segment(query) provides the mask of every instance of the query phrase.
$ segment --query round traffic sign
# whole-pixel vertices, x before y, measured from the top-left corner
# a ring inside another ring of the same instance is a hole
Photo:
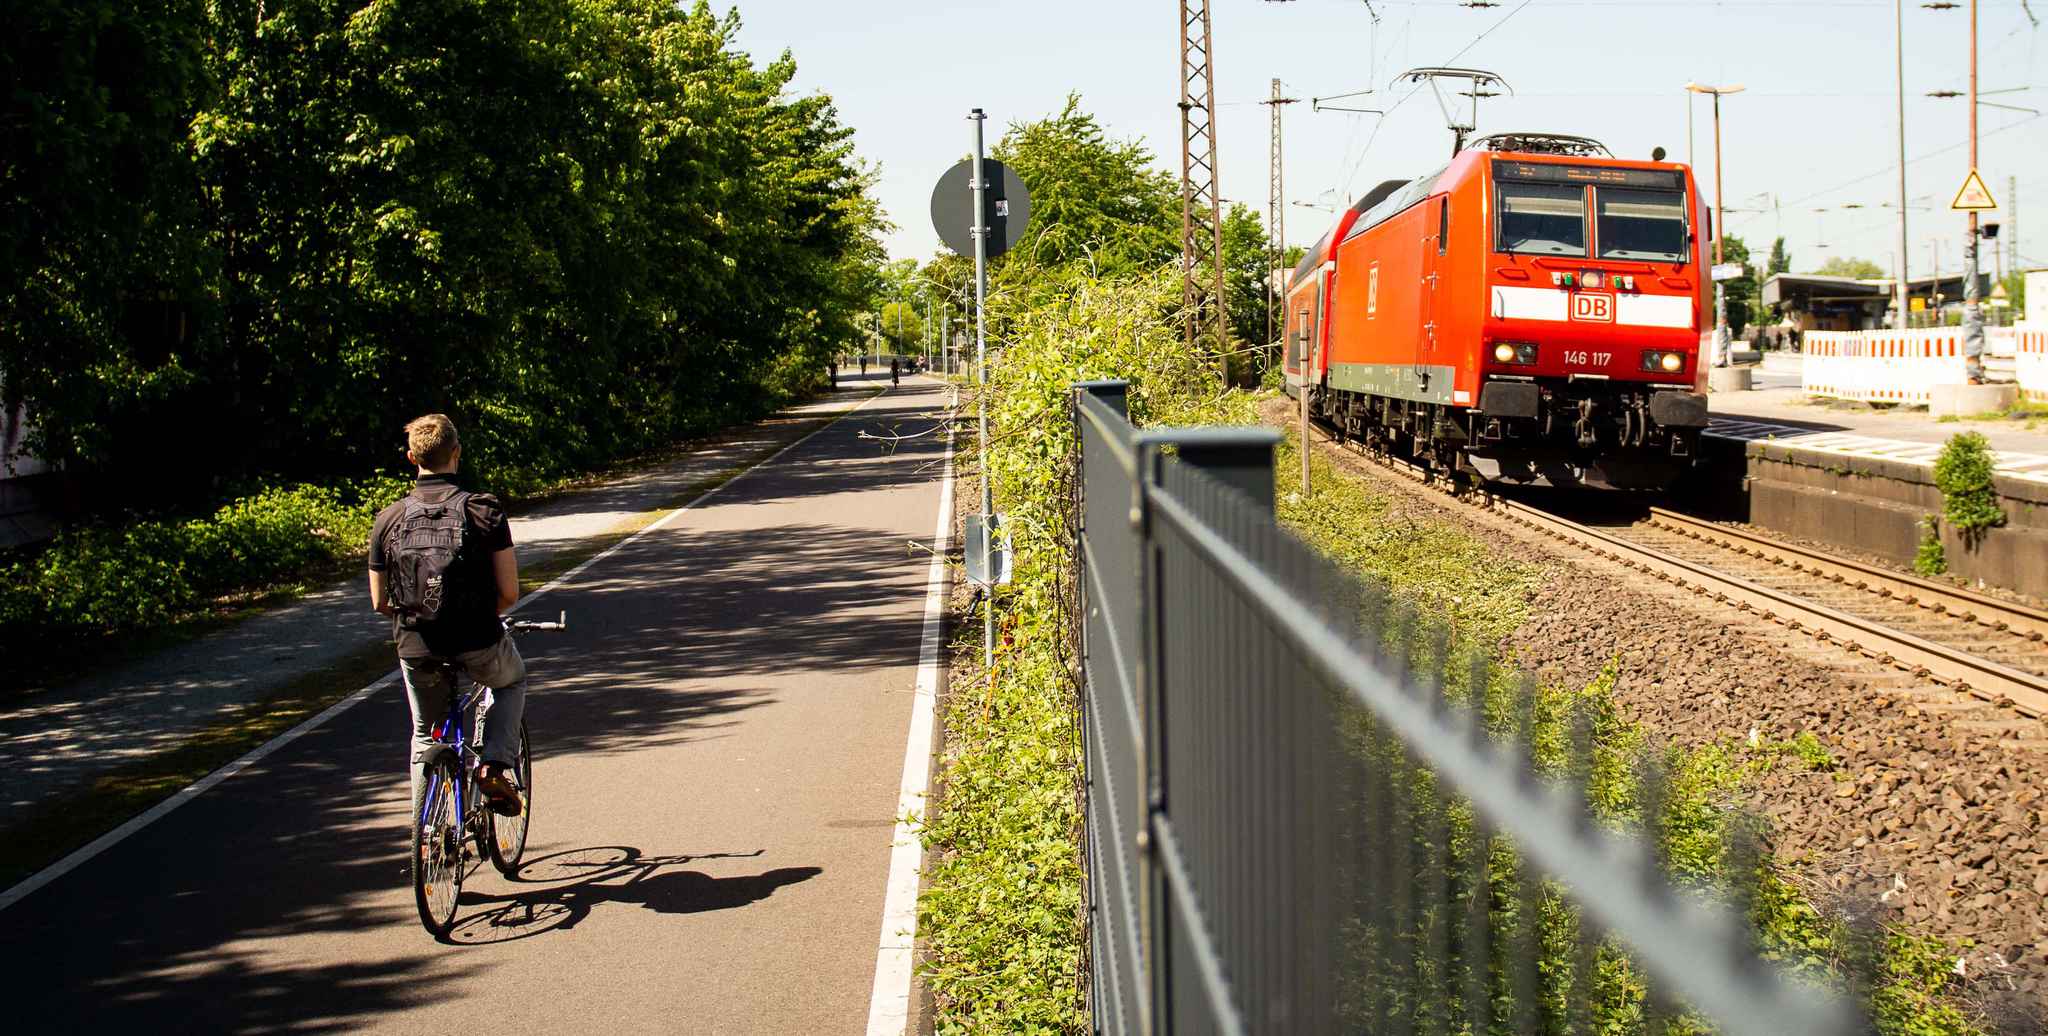
[[[984,194],[984,224],[988,229],[986,240],[986,257],[991,258],[1001,255],[1020,240],[1029,218],[1029,195],[1024,185],[1014,172],[998,160],[983,158],[982,165],[988,186]],[[974,163],[971,158],[962,160],[940,177],[932,195],[931,210],[933,225],[944,244],[958,254],[972,256],[974,252],[972,171]]]

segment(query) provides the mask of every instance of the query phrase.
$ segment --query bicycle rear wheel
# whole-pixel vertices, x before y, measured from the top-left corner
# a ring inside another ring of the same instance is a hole
[[[456,799],[461,776],[454,759],[444,754],[428,766],[423,793],[413,819],[412,873],[416,902],[423,926],[438,939],[445,939],[453,928],[461,889],[463,846],[463,818],[457,814]]]
[[[522,721],[514,769],[519,790],[520,812],[516,817],[507,817],[487,812],[490,834],[488,840],[490,858],[499,872],[509,878],[516,874],[526,846],[532,811],[532,769],[527,727]]]

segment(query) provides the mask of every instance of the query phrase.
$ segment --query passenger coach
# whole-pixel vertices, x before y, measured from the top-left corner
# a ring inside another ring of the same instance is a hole
[[[1414,456],[1446,472],[1507,483],[1662,488],[1689,467],[1707,415],[1700,356],[1706,324],[1708,219],[1685,165],[1615,159],[1598,143],[1574,136],[1504,135],[1481,139],[1441,170],[1412,180],[1384,182],[1345,212],[1292,273],[1287,290],[1286,352],[1290,392],[1306,384],[1312,410],[1341,434]]]

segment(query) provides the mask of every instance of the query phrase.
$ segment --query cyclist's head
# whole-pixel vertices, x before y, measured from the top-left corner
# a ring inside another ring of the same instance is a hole
[[[445,473],[453,471],[460,456],[460,444],[454,424],[446,415],[435,413],[416,418],[406,425],[408,457],[415,465],[425,471]]]

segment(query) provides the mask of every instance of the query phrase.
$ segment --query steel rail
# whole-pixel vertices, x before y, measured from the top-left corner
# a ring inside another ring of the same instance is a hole
[[[2048,637],[2048,612],[1931,580],[1820,552],[1730,526],[1709,522],[1662,508],[1651,508],[1652,524],[1691,538],[1703,540],[1820,577],[1839,585],[1867,591],[1882,598],[1928,609],[1936,614],[1977,624],[2039,642]]]
[[[1785,984],[1760,982],[1757,972],[1702,959],[1703,948],[1747,946],[1743,923],[1728,908],[1699,897],[1666,895],[1662,868],[1641,844],[1600,825],[1586,826],[1582,809],[1563,785],[1535,778],[1516,750],[1493,742],[1474,721],[1475,714],[1445,707],[1440,697],[1414,694],[1360,647],[1354,632],[1326,623],[1268,568],[1225,537],[1171,490],[1150,484],[1144,489],[1155,512],[1209,568],[1211,574],[1286,641],[1304,666],[1386,727],[1534,863],[1538,871],[1556,878],[1586,913],[1635,949],[1650,973],[1697,1002],[1716,1005],[1722,1031],[1741,1034],[1849,1032],[1844,1005]],[[1183,902],[1199,902],[1177,840],[1163,815],[1155,818],[1170,891]],[[1192,938],[1200,978],[1213,996],[1213,949]],[[1233,1009],[1219,1018],[1218,1028],[1240,1032],[1243,1022]],[[1631,884],[1648,895],[1602,895]]]
[[[1575,541],[1600,556],[1734,606],[1830,641],[1903,669],[1918,673],[1996,703],[2008,704],[2030,717],[2048,716],[2048,679],[2031,674],[1789,594],[1605,533],[1518,502],[1494,498],[1491,510],[1554,537]]]
[[[1780,591],[1600,531],[1519,502],[1484,492],[1454,498],[1633,569],[1747,612],[1751,612],[1877,660],[2035,718],[2048,717],[2048,678],[2028,673]],[[1437,482],[1414,466],[1388,454],[1384,466],[1426,486]],[[1381,457],[1347,441],[1353,452],[1373,460]]]

